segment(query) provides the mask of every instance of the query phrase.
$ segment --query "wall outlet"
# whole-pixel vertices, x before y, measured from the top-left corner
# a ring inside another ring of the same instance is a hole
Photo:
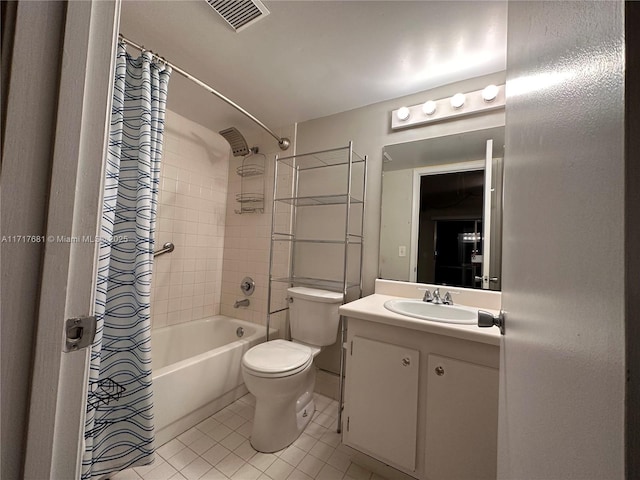
[[[398,253],[399,257],[405,257],[406,255],[406,246],[399,246],[399,249]]]

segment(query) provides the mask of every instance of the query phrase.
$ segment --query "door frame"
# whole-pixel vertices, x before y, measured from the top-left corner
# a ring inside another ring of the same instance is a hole
[[[120,11],[120,0],[96,2],[69,2],[59,7],[65,9],[62,57],[59,78],[46,79],[58,83],[58,104],[54,139],[43,139],[53,144],[52,165],[45,234],[47,238],[44,248],[34,350],[34,358],[24,460],[24,478],[79,478],[84,443],[83,438],[89,353],[88,349],[64,354],[64,323],[67,318],[93,314],[93,305],[99,216],[101,209],[103,175],[107,149],[115,57]],[[31,132],[25,130],[23,142],[34,141]],[[16,25],[29,20],[17,14]],[[51,76],[51,72],[35,71],[33,73]],[[48,40],[59,42],[59,37]]]
[[[485,170],[485,160],[476,160],[463,162],[423,167],[413,169],[413,183],[412,190],[413,192],[411,222],[410,261],[409,278],[409,282],[417,282],[417,277],[418,237],[419,231],[420,209],[420,184],[422,176],[471,171]]]

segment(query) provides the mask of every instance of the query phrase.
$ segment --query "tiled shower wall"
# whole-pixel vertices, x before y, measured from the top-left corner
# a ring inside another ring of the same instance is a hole
[[[156,328],[190,321],[220,313],[223,253],[225,236],[225,222],[230,148],[228,143],[216,133],[167,109],[165,121],[165,132],[155,242],[157,250],[166,242],[174,242],[175,251],[155,258],[152,285],[152,327]]]
[[[242,157],[231,157],[230,162],[226,216],[224,260],[222,276],[221,314],[253,322],[262,325],[266,325],[270,241],[273,193],[273,171],[275,155],[284,156],[292,155],[295,151],[294,141],[295,137],[295,126],[276,131],[277,134],[291,139],[292,145],[286,152],[281,151],[274,138],[265,133],[257,136],[247,138],[250,147],[258,145],[260,153],[264,153],[266,157],[265,173],[263,178],[265,196],[264,213],[249,213],[239,214],[234,211],[240,208],[240,204],[236,202],[236,194],[240,193],[242,178],[236,174],[236,167],[241,165]],[[253,296],[245,297],[240,288],[241,280],[247,276],[251,276],[257,285]],[[286,284],[274,284],[275,291],[272,297],[274,303],[283,302],[286,295]],[[273,322],[271,326],[282,330],[279,335],[283,337],[285,314],[279,314],[272,317]],[[250,306],[234,308],[234,302],[249,297]],[[278,211],[277,222],[286,224],[290,217]],[[283,179],[284,185],[291,180]]]

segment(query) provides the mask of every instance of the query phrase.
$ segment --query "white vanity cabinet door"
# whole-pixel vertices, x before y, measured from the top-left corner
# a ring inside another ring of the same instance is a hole
[[[416,452],[418,397],[419,351],[409,348],[355,336],[352,341],[351,352],[347,360],[347,385],[346,389],[347,427],[344,433],[345,443],[363,452],[392,465],[401,467],[410,471],[416,471]]]
[[[425,465],[426,476],[430,480],[469,480],[496,479],[497,471],[498,369],[437,355],[429,354],[428,359],[427,387]]]

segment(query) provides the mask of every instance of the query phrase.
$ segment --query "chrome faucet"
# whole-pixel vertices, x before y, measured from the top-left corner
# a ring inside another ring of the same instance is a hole
[[[431,293],[428,289],[424,289],[425,291],[424,295],[422,300],[425,302],[431,302],[433,298],[432,297]]]
[[[439,288],[436,288],[433,292],[432,304],[442,304],[443,302],[440,296]]]
[[[248,306],[249,306],[250,302],[248,298],[247,298],[240,300],[236,300],[234,304],[234,308],[238,308],[241,306],[245,307]]]
[[[446,305],[454,305],[454,302],[453,302],[451,293],[448,290],[445,294],[444,298],[442,299],[442,303]]]

